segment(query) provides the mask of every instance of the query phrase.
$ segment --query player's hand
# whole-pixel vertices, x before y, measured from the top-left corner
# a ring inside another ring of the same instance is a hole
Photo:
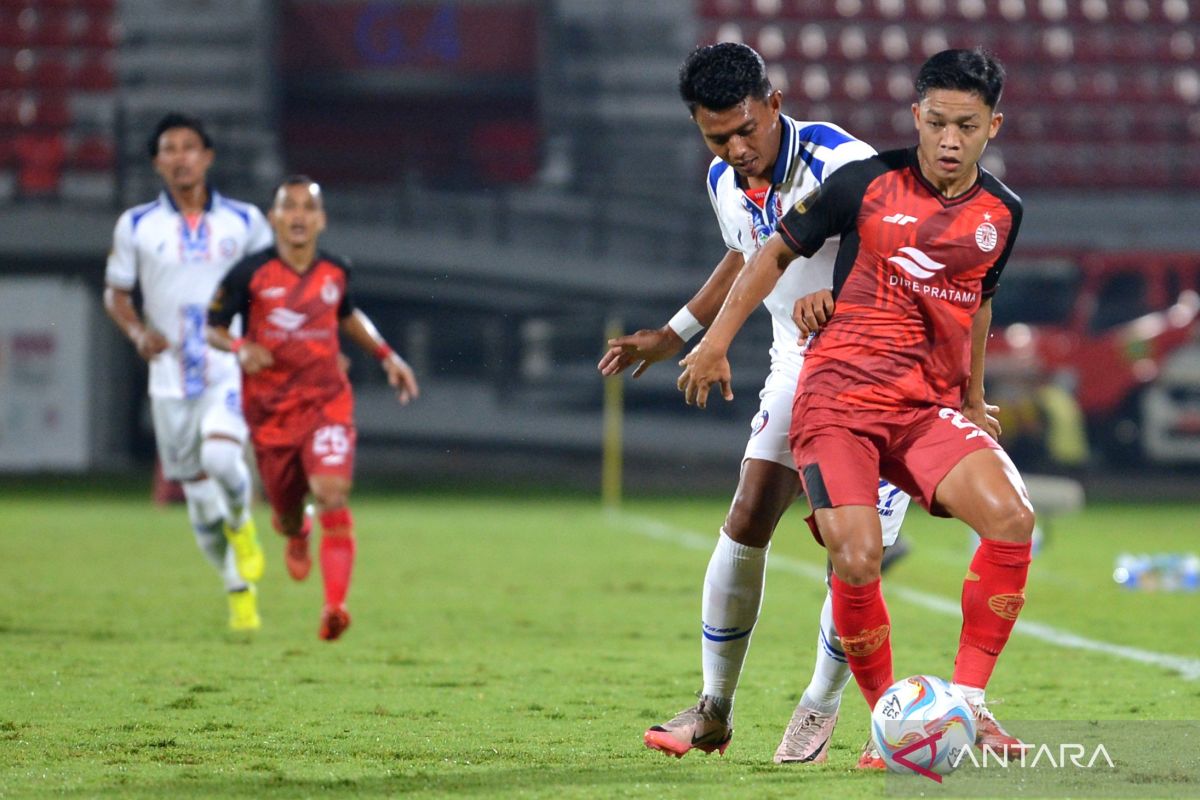
[[[337,355],[337,366],[340,372],[344,375],[348,375],[352,364],[350,357],[343,352],[339,351]]]
[[[598,367],[601,374],[606,377],[618,374],[637,361],[641,361],[632,374],[632,378],[638,378],[653,364],[676,354],[683,346],[684,342],[669,326],[658,329],[644,329],[631,334],[608,340],[609,349],[599,362]]]
[[[961,410],[963,416],[990,435],[994,439],[998,441],[1001,434],[1001,425],[995,414],[999,413],[999,407],[985,402],[978,403],[964,402]]]
[[[381,362],[390,386],[397,389],[398,400],[402,405],[406,405],[412,400],[419,396],[419,387],[413,371],[409,365],[398,354],[392,353]]]
[[[823,289],[800,298],[795,302],[792,315],[793,320],[799,329],[799,343],[801,344],[812,334],[816,333],[832,316],[835,305],[831,290]]]
[[[143,327],[138,333],[134,340],[135,346],[140,357],[147,361],[151,360],[159,354],[168,349],[169,343],[161,333],[151,328]]]
[[[718,384],[723,398],[727,401],[734,399],[731,387],[731,369],[725,354],[716,350],[703,339],[700,344],[678,363],[684,368],[677,382],[677,386],[684,394],[686,404],[706,408],[709,391],[713,384]]]
[[[274,364],[273,356],[267,348],[254,342],[247,341],[243,343],[237,352],[237,358],[245,373],[251,375]]]

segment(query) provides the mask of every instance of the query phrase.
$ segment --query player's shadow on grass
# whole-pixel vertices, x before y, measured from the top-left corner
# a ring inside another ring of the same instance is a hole
[[[250,776],[215,778],[210,775],[196,775],[136,787],[126,784],[120,787],[120,797],[171,797],[274,798],[321,797],[394,797],[414,795],[499,797],[539,795],[550,790],[565,796],[678,796],[681,790],[709,789],[715,793],[733,796],[774,797],[795,797],[798,789],[797,781],[817,777],[810,768],[803,776],[801,770],[769,764],[712,765],[714,769],[672,762],[666,763],[609,764],[602,767],[581,767],[576,765],[506,766],[464,764],[451,767],[394,766],[395,775],[354,778],[292,778],[276,773],[257,778]],[[877,773],[820,769],[824,779],[840,781],[877,777]],[[739,785],[739,779],[748,779],[747,783]]]

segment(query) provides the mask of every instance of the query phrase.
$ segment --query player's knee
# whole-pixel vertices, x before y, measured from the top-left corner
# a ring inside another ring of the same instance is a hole
[[[322,484],[313,485],[313,495],[317,508],[322,512],[332,511],[346,507],[349,495],[349,485],[335,484]]]
[[[767,546],[771,539],[775,522],[768,514],[747,504],[734,503],[725,520],[724,531],[733,541],[746,546],[762,548]]]
[[[1036,519],[1035,513],[1028,503],[1015,499],[1004,508],[1001,520],[997,527],[996,538],[1006,541],[1019,542],[1023,543],[1031,541]]]
[[[209,476],[225,481],[236,479],[240,472],[242,453],[241,447],[238,443],[228,439],[216,438],[206,438],[201,445],[201,463],[204,470]]]
[[[850,585],[859,586],[869,584],[880,578],[880,553],[867,550],[852,550],[846,549],[839,552],[830,554],[834,572],[841,581]]]
[[[219,524],[223,519],[223,512],[218,494],[211,481],[207,479],[188,481],[182,483],[189,518],[195,529],[206,529]]]

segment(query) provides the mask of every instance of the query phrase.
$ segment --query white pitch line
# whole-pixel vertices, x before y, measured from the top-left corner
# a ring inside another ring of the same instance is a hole
[[[1092,639],[1043,623],[1021,620],[1014,627],[1014,632],[1057,646],[1072,649],[1090,651],[1139,663],[1165,668],[1178,673],[1186,680],[1200,680],[1200,659],[1156,652]],[[706,536],[694,531],[675,527],[654,519],[620,512],[613,514],[614,522],[631,528],[640,535],[700,551],[711,551],[714,545],[713,536]],[[948,616],[961,617],[960,602],[899,585],[888,584],[887,596]],[[771,554],[768,560],[768,568],[813,580],[825,581],[825,572],[823,568],[779,554]]]

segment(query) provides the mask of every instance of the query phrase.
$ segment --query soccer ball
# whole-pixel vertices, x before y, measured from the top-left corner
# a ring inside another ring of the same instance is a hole
[[[873,709],[871,731],[873,742],[891,771],[910,774],[932,772],[943,776],[953,771],[960,762],[963,748],[974,746],[976,732],[975,720],[966,699],[960,690],[940,678],[929,676],[914,676],[896,682],[881,697]]]

